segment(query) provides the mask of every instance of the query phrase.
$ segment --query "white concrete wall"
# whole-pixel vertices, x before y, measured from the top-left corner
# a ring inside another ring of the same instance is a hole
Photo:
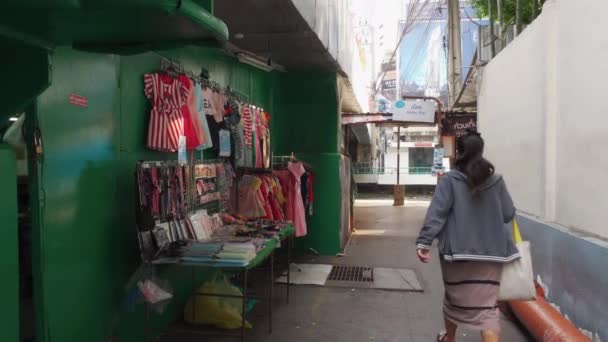
[[[547,2],[541,16],[483,69],[478,101],[479,127],[487,143],[487,156],[496,166],[498,172],[504,174],[519,209],[545,220],[608,239],[608,179],[605,175],[608,168],[605,140],[608,135],[608,117],[606,110],[608,67],[608,37],[605,33],[605,15],[608,11],[608,1],[586,0],[555,0]]]
[[[343,71],[347,74],[353,90],[354,95],[363,112],[369,112],[368,93],[368,86],[371,81],[371,63],[362,64],[354,30],[354,15],[350,0],[291,0],[311,28],[317,35],[329,53],[338,63]]]

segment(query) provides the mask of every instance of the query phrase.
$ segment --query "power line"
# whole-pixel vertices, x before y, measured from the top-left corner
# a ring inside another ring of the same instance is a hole
[[[406,74],[403,76],[408,76],[407,72],[410,72],[409,77],[413,71],[418,66],[419,60],[422,57],[423,53],[422,47],[429,37],[431,25],[433,20],[437,19],[437,12],[432,17],[428,19],[427,25],[419,40],[411,58],[407,65],[405,70]]]

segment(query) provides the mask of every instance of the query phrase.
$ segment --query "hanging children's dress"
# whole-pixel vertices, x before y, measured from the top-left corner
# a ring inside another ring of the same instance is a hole
[[[144,92],[146,96],[152,104],[146,145],[150,149],[169,152],[178,152],[180,136],[184,135],[184,123],[181,108],[185,103],[187,96],[187,88],[178,80],[173,78],[166,74],[154,73],[154,74],[144,74]]]
[[[205,103],[203,95],[203,91],[200,83],[196,83],[195,86],[196,108],[206,139],[206,141],[200,145],[199,144],[198,150],[204,150],[213,147],[213,144],[209,127],[206,118],[205,107]]]
[[[187,97],[184,105],[181,109],[184,120],[184,134],[186,138],[186,146],[187,150],[193,150],[201,145],[206,143],[208,137],[206,137],[199,117],[196,102],[196,93],[194,84],[186,75],[180,75],[178,79],[182,82],[183,86],[187,89]]]
[[[299,237],[307,235],[306,215],[301,192],[301,176],[305,173],[305,169],[302,163],[290,163],[288,165],[288,169],[292,175],[292,185],[291,198],[293,218],[294,225],[296,229],[296,237]]]
[[[262,141],[264,134],[263,122],[261,116],[262,112],[258,109],[255,109],[253,117],[254,117],[255,141],[255,167],[259,168],[263,168],[264,166],[263,158]]]

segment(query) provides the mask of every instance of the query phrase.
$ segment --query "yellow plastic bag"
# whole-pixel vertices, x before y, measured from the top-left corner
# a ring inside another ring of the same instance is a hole
[[[242,299],[220,297],[193,295],[188,301],[184,310],[184,318],[187,323],[203,325],[212,325],[224,329],[236,329],[241,328],[242,320],[241,312],[242,308]],[[242,296],[242,292],[236,287],[231,284],[225,277],[222,276],[211,281],[205,283],[198,288],[197,292],[202,293]],[[245,320],[245,327],[249,329],[252,328],[251,324]]]
[[[512,222],[512,226],[513,240],[515,244],[517,244],[523,241],[519,228],[518,224],[515,218],[514,218]]]

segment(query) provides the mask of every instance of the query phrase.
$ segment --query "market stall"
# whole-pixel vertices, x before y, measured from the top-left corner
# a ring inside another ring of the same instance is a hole
[[[287,248],[285,267],[290,264],[293,238],[307,235],[307,217],[313,213],[313,175],[311,166],[298,160],[293,156],[272,156],[270,150],[270,114],[259,106],[249,103],[245,97],[210,80],[204,68],[198,75],[186,70],[176,62],[162,59],[159,72],[144,74],[144,93],[150,103],[150,113],[145,146],[151,150],[177,154],[177,160],[161,161],[139,161],[136,166],[137,202],[136,209],[137,233],[142,261],[142,265],[131,279],[129,289],[130,296],[142,297],[149,310],[161,308],[172,299],[170,285],[156,277],[154,268],[160,265],[174,265],[181,267],[203,268],[237,275],[236,279],[242,290],[229,294],[200,290],[192,276],[192,296],[184,312],[185,321],[193,325],[215,323],[198,319],[196,313],[202,310],[198,298],[207,296],[235,298],[240,300],[239,324],[228,327],[240,329],[239,337],[244,341],[246,328],[246,304],[251,297],[248,293],[248,273],[259,266],[268,266],[267,302],[270,316],[272,311],[275,251],[282,246]],[[149,331],[151,324],[146,324],[147,338],[155,335]]]

